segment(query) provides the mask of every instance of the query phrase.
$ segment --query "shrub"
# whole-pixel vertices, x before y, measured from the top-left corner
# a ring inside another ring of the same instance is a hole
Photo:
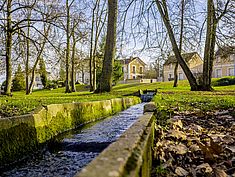
[[[47,80],[47,87],[45,88],[50,89],[54,89],[58,88],[58,86],[57,81],[53,80],[49,80],[48,82]]]
[[[58,88],[65,87],[65,82],[60,80],[56,81],[55,80],[56,84],[57,82]]]
[[[39,71],[41,79],[42,84],[45,89],[47,86],[48,78],[47,80],[47,75],[46,66],[44,61],[43,58],[41,58],[39,64]]]
[[[13,91],[20,91],[25,89],[26,85],[25,80],[24,73],[23,73],[20,65],[18,65],[18,68],[15,74],[15,76],[12,82],[12,87]]]
[[[213,86],[222,86],[235,85],[235,77],[225,77],[220,79],[219,79],[212,83]]]

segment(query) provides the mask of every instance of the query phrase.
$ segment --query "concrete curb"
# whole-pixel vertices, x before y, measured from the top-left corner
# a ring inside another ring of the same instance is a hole
[[[8,164],[20,159],[29,154],[34,152],[38,149],[39,145],[46,142],[58,134],[77,127],[80,125],[113,115],[113,114],[123,110],[130,106],[135,104],[140,103],[140,99],[136,97],[130,98],[120,98],[108,100],[90,102],[78,103],[54,104],[39,108],[35,113],[21,116],[0,119],[0,168],[6,164]]]
[[[75,175],[75,177],[127,177],[125,176],[132,177],[146,177],[150,176],[151,171],[152,159],[152,148],[154,136],[154,115],[153,117],[154,112],[147,112],[139,118],[137,122],[132,125],[117,141],[113,143],[106,149],[80,172]]]

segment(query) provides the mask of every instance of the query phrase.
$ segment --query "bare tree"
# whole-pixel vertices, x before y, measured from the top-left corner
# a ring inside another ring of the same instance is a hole
[[[196,79],[190,70],[188,66],[182,57],[181,53],[176,41],[172,28],[170,21],[169,15],[168,13],[168,9],[167,5],[166,0],[158,1],[160,0],[155,0],[156,3],[162,19],[163,19],[165,26],[168,32],[169,37],[172,44],[173,50],[175,54],[177,60],[184,72],[188,80],[191,87],[191,90],[198,90],[199,88],[198,84],[197,83]]]
[[[97,49],[99,40],[101,36],[101,32],[103,31],[106,20],[107,15],[106,10],[106,2],[107,1],[103,2],[99,0],[95,0],[95,4],[92,10],[92,19],[91,30],[90,49],[90,59],[89,63],[90,67],[90,91],[95,91],[97,86],[96,82],[97,78],[96,79],[97,72],[96,74],[97,70],[96,64],[97,62],[96,60],[97,56]]]
[[[185,4],[184,0],[181,0],[181,8],[180,13],[181,11],[180,26],[180,36],[179,49],[181,53],[182,51],[183,35],[184,25],[184,14]],[[178,83],[178,62],[176,62],[174,70],[174,82],[173,87],[177,87]]]
[[[223,4],[222,2],[218,2],[216,7],[214,0],[207,0],[207,28],[205,46],[204,53],[203,72],[203,82],[202,84],[203,90],[212,90],[211,85],[212,70],[213,66],[213,62],[215,57],[215,53],[216,37],[217,26],[222,17],[226,14],[231,1],[229,0],[228,0]],[[217,10],[216,8],[217,6]]]

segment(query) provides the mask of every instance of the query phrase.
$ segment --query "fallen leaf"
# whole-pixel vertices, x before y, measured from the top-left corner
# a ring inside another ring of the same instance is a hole
[[[234,142],[234,140],[233,136],[229,135],[227,135],[223,137],[223,142],[227,143],[225,144],[230,144]],[[235,130],[234,129],[234,131],[235,131]]]
[[[213,162],[215,160],[213,155],[209,146],[205,145],[200,142],[197,142],[198,145],[203,152],[203,153],[205,157],[205,162]]]
[[[191,124],[187,127],[188,131],[199,133],[202,133],[204,129],[205,128],[203,128],[200,126],[195,124]]]
[[[215,142],[214,142],[212,138],[210,136],[210,148],[212,152],[213,150],[212,154],[213,153],[217,155],[218,155],[223,152],[223,150],[222,146]]]
[[[178,129],[178,128],[182,129],[183,128],[183,124],[181,120],[179,119],[178,119],[172,123],[173,129]]]
[[[217,177],[227,177],[227,175],[224,170],[215,168],[213,169],[214,171],[214,176]]]
[[[230,151],[231,153],[235,153],[235,146],[229,146],[224,149],[226,149]]]
[[[188,152],[188,148],[183,144],[181,142],[180,144],[174,145],[169,146],[168,149],[170,151],[172,151],[176,153],[177,154],[182,155],[187,153]]]
[[[177,139],[186,140],[186,134],[184,132],[177,130],[170,130],[168,135],[166,136],[168,137],[172,137]]]
[[[199,146],[195,144],[192,144],[189,148],[190,151],[193,152],[200,150]]]
[[[182,167],[178,167],[175,169],[175,173],[179,176],[186,176],[190,173],[188,172],[184,169]]]
[[[205,173],[211,173],[213,170],[209,164],[208,163],[204,163],[196,167],[196,171],[198,172]]]

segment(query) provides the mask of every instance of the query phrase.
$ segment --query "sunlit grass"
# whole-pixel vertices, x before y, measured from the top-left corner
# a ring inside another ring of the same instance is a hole
[[[12,97],[0,96],[0,116],[4,117],[9,116],[20,115],[32,112],[36,107],[43,105],[77,102],[83,102],[101,100],[116,98],[130,95],[134,92],[138,91],[139,89],[143,90],[150,89],[158,89],[158,93],[163,93],[156,96],[154,100],[157,102],[161,102],[161,99],[170,100],[167,102],[166,100],[165,104],[175,106],[174,104],[188,105],[190,102],[194,102],[198,103],[198,107],[203,106],[204,102],[210,102],[212,103],[205,104],[204,108],[211,107],[206,105],[220,105],[220,102],[226,105],[230,106],[234,105],[235,95],[235,85],[227,86],[214,87],[215,91],[211,92],[191,92],[190,87],[187,81],[179,81],[179,85],[177,88],[173,88],[173,81],[167,82],[149,83],[145,84],[141,83],[121,84],[114,86],[112,92],[108,93],[98,94],[94,94],[90,92],[88,87],[83,85],[77,85],[77,92],[73,93],[64,93],[65,89],[64,88],[60,88],[52,90],[39,90],[35,91],[30,95],[25,95],[25,92],[14,92]],[[179,100],[178,103],[174,100]]]

